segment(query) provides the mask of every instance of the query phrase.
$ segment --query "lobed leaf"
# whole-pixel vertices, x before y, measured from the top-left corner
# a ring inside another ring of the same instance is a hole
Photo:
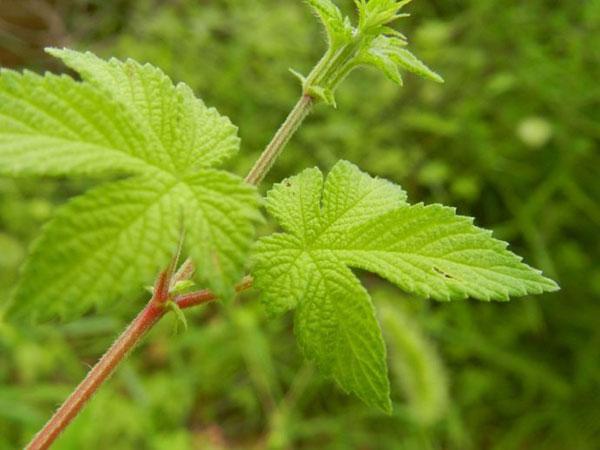
[[[81,73],[84,81],[78,82],[66,76],[23,74],[4,70],[0,76],[0,173],[19,175],[128,174],[134,178],[107,183],[67,203],[46,227],[34,246],[15,294],[16,309],[37,309],[38,317],[47,317],[58,313],[68,317],[85,311],[92,305],[105,304],[144,285],[167,260],[177,243],[179,232],[184,231],[189,252],[197,263],[197,277],[220,296],[232,295],[234,283],[241,277],[254,230],[254,222],[260,219],[257,191],[238,177],[214,168],[236,153],[240,144],[235,127],[212,108],[208,108],[183,84],[175,85],[157,68],[132,61],[102,60],[90,53],[51,49],[51,53]]]
[[[506,244],[491,237],[491,233],[474,226],[471,219],[455,215],[455,210],[438,205],[407,205],[405,191],[388,181],[370,177],[348,162],[342,161],[333,167],[326,180],[318,169],[309,169],[275,186],[267,196],[267,210],[279,221],[285,232],[261,238],[255,248],[253,263],[256,286],[262,291],[263,301],[268,311],[274,315],[295,308],[296,332],[305,355],[336,380],[347,391],[355,393],[366,402],[387,411],[389,407],[387,384],[381,382],[386,376],[384,352],[380,348],[380,333],[368,295],[348,267],[360,268],[377,273],[409,292],[441,300],[471,296],[483,300],[506,300],[511,295],[521,295],[557,290],[556,284],[522,262],[520,258],[506,249]],[[363,341],[347,330],[360,330]]]

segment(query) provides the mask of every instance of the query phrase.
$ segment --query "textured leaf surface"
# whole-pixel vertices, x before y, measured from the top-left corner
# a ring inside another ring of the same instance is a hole
[[[491,233],[474,226],[471,219],[456,215],[453,209],[437,205],[407,205],[405,193],[397,186],[385,180],[370,177],[348,162],[342,161],[333,168],[325,181],[319,169],[309,169],[277,185],[268,193],[267,208],[286,231],[262,238],[257,245],[253,259],[256,284],[262,291],[267,310],[274,314],[296,308],[296,333],[305,354],[327,373],[332,375],[344,389],[355,393],[363,400],[387,410],[389,406],[383,344],[368,296],[348,267],[362,268],[377,273],[409,292],[442,300],[471,296],[483,300],[506,300],[510,296],[556,290],[556,284],[522,262],[520,258],[506,249],[506,244],[491,237]],[[361,340],[344,330],[360,330]],[[353,369],[351,374],[344,372],[344,367]]]
[[[336,257],[328,252],[314,252],[305,263],[304,284],[297,285],[296,289],[302,292],[295,317],[295,328],[298,341],[305,354],[312,358],[323,373],[332,376],[346,392],[354,392],[367,404],[378,407],[387,412],[391,411],[387,374],[385,348],[369,295],[349,269],[340,264]]]
[[[34,247],[16,292],[16,307],[37,310],[39,317],[60,313],[66,317],[84,311],[94,304],[109,302],[120,295],[129,294],[150,281],[158,269],[165,264],[175,247],[183,224],[188,251],[198,264],[197,274],[201,281],[221,295],[228,295],[241,275],[253,233],[253,223],[259,219],[257,194],[254,189],[235,176],[213,168],[232,156],[240,147],[236,129],[229,121],[194,97],[190,89],[182,83],[176,86],[157,68],[132,61],[104,61],[89,53],[52,49],[52,53],[80,72],[84,81],[78,82],[68,77],[4,71],[0,77],[0,172],[18,175],[131,174],[133,178],[105,184],[69,202],[46,227]]]
[[[88,84],[79,83],[68,77],[49,74],[42,76],[29,72],[21,74],[3,69],[0,73],[0,173],[12,175],[45,175],[94,174],[112,172],[125,172],[140,173],[161,170],[161,155],[143,133],[134,126],[133,119],[122,106],[100,93]]]
[[[192,173],[195,168],[216,165],[236,154],[239,148],[239,140],[235,128],[226,117],[220,116],[215,108],[207,108],[201,100],[196,98],[189,87],[181,83],[175,86],[161,70],[149,64],[143,65],[130,59],[124,62],[113,58],[108,61],[101,59],[89,52],[81,53],[66,49],[49,49],[51,54],[60,58],[70,67],[80,73],[83,79],[103,90],[126,106],[139,120],[138,127],[158,145],[163,156],[169,156],[170,164],[163,162],[162,167],[178,172]]]
[[[69,315],[84,312],[92,301],[101,302],[103,298],[92,293],[97,292],[116,293],[118,289],[122,294],[134,292],[140,280],[150,280],[154,273],[156,261],[166,261],[178,237],[179,227],[176,221],[168,220],[180,212],[176,197],[178,188],[171,182],[158,183],[154,180],[138,177],[97,187],[74,199],[61,209],[44,230],[24,268],[18,292],[18,301],[39,306],[46,305],[49,299],[56,300],[49,307],[63,315]],[[138,260],[145,263],[130,264],[132,252]],[[34,314],[43,310],[36,308]]]
[[[454,209],[435,204],[427,206],[418,204],[388,212],[377,219],[357,226],[347,235],[347,239],[338,246],[340,258],[350,265],[377,273],[409,292],[441,300],[447,300],[470,297],[483,300],[508,300],[510,296],[521,296],[555,290],[556,284],[522,262],[521,258],[506,249],[507,243],[491,238],[491,232],[475,227],[471,218],[456,215]]]

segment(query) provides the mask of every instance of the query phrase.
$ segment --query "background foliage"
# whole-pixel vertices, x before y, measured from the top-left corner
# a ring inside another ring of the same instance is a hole
[[[563,286],[560,293],[502,303],[456,302],[448,304],[409,298],[372,275],[362,276],[377,304],[390,352],[394,414],[388,418],[348,397],[304,365],[292,337],[290,317],[269,321],[253,293],[246,294],[227,315],[215,305],[188,313],[189,331],[176,335],[174,317],[161,323],[57,443],[57,449],[236,449],[259,448],[388,449],[595,449],[600,439],[600,255],[599,227],[600,57],[600,1],[550,3],[544,0],[521,2],[420,0],[408,7],[414,18],[402,22],[417,54],[447,79],[442,86],[408,77],[402,90],[371,70],[353,74],[338,92],[338,110],[319,107],[286,151],[265,185],[315,164],[327,170],[341,157],[403,185],[412,201],[441,202],[457,206],[460,213],[472,215]],[[151,62],[193,87],[197,94],[241,127],[242,155],[230,168],[243,175],[299,94],[298,82],[286,71],[290,67],[306,72],[323,51],[319,26],[299,0],[159,0],[71,1],[0,0],[0,65],[64,71],[39,50],[46,45],[62,45]],[[19,448],[37,429],[144,302],[144,296],[126,299],[111,311],[72,322],[30,326],[0,315],[0,448]],[[29,243],[56,206],[96,183],[88,180],[0,179],[0,305],[5,305]],[[350,9],[352,1],[338,2]]]

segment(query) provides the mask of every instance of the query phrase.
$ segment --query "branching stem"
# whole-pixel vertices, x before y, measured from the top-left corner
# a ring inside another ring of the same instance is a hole
[[[141,340],[145,335],[168,311],[165,306],[166,297],[155,294],[145,307],[121,334],[92,369],[88,373],[84,379],[65,401],[46,424],[27,446],[25,450],[43,450],[47,449],[76,416],[101,385],[110,377],[118,365],[124,360],[127,355]],[[207,303],[218,298],[209,289],[175,297],[174,301],[181,309],[185,309]],[[247,275],[236,287],[237,292],[245,291],[252,286],[252,278]],[[164,272],[157,283],[157,288],[164,277]],[[155,288],[155,293],[160,291]]]

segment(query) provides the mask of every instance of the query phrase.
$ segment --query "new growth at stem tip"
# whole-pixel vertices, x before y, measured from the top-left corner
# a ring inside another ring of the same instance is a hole
[[[349,17],[343,15],[338,7],[330,0],[306,0],[326,29],[328,47],[326,53],[308,76],[304,76],[293,70],[291,72],[301,80],[304,94],[335,107],[335,90],[352,70],[360,66],[370,66],[380,70],[390,79],[396,83],[402,85],[401,69],[414,73],[424,78],[437,82],[443,82],[442,77],[428,67],[406,48],[408,44],[407,39],[404,35],[390,26],[395,20],[409,16],[399,11],[411,0],[355,0],[358,12],[358,23],[355,27]]]

